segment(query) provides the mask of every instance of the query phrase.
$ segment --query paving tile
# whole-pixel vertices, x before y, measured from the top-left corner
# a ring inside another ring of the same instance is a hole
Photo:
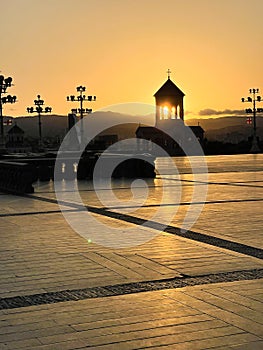
[[[55,326],[46,328],[25,331],[6,334],[0,335],[0,343],[15,341],[41,337],[54,335],[55,334],[66,334],[72,331],[71,327],[69,326],[60,326],[59,325]]]
[[[0,335],[6,335],[12,333],[21,333],[31,331],[39,330],[49,328],[49,329],[53,327],[57,326],[56,322],[52,320],[51,321],[47,320],[42,321],[38,322],[34,322],[34,318],[33,314],[31,314],[30,321],[30,323],[24,323],[20,325],[16,325],[15,327],[11,325],[7,325],[5,326],[0,322]]]
[[[120,329],[122,327],[129,327],[129,331],[134,328],[142,329],[157,327],[161,327],[169,325],[175,325],[190,324],[194,325],[198,322],[198,323],[215,320],[212,317],[204,314],[200,314],[192,316],[185,316],[175,317],[176,315],[174,311],[169,313],[164,313],[148,314],[140,315],[139,321],[137,316],[128,316],[127,314],[125,318],[118,318],[106,320],[88,322],[86,323],[72,324],[71,327],[78,331],[82,331],[95,329],[109,327],[112,331],[113,327]]]
[[[32,349],[33,347],[38,345],[41,344],[40,341],[34,338],[33,339],[29,339],[21,340],[16,341],[16,340],[8,342],[4,342],[0,343],[1,350],[9,350],[20,349],[24,349],[29,347]]]
[[[197,299],[194,297],[178,291],[166,291],[165,294],[171,297],[200,311],[207,313],[207,314],[217,318],[231,324],[252,334],[256,335],[260,337],[263,336],[263,325],[246,317],[245,315],[241,316],[223,308],[221,309],[214,305],[205,302],[205,301]]]
[[[249,341],[249,345],[253,347],[249,348],[246,349],[253,350],[254,342],[255,344],[257,339],[255,336],[246,334],[236,334],[234,335],[225,335],[221,337],[213,337],[212,339],[196,340],[191,341],[187,342],[182,342],[178,344],[162,345],[158,346],[158,349],[181,350],[196,350],[213,349],[217,349],[218,344],[222,350],[232,349],[232,345],[237,344],[248,343]],[[122,350],[134,349],[135,348],[123,346]],[[147,347],[147,349],[156,349],[156,347]],[[97,349],[108,349],[102,347],[100,348]],[[142,350],[142,347],[137,348]],[[109,346],[108,350],[110,350]]]
[[[262,350],[263,346],[263,341],[252,341],[254,342],[244,343],[246,344],[231,345],[230,344],[229,349],[234,350]],[[226,349],[224,345],[224,347],[219,346],[221,347],[216,347],[212,349],[216,350],[224,350]]]
[[[220,297],[212,293],[208,293],[204,290],[198,292],[197,291],[193,292],[190,291],[184,292],[188,295],[192,296],[197,299],[202,300],[209,304],[214,305],[221,309],[229,311],[233,313],[252,320],[258,323],[259,323],[263,324],[262,314],[263,310],[263,304],[261,304],[259,308],[254,307],[253,309],[250,307],[244,306],[241,304],[235,301],[235,299],[233,298],[229,300],[225,299],[223,293]]]
[[[214,288],[211,290],[205,291],[223,299],[226,299],[230,301],[235,301],[235,303],[240,304],[253,310],[258,311],[262,313],[263,311],[263,299],[262,297],[262,302],[260,302],[249,297],[246,297],[239,294],[237,290],[236,292],[232,291],[226,290],[222,288]]]
[[[84,349],[86,346],[85,342],[84,342],[80,340],[76,340],[72,341],[67,341],[60,343],[55,343],[48,345],[42,345],[30,347],[25,348],[24,350],[69,350],[80,349]]]

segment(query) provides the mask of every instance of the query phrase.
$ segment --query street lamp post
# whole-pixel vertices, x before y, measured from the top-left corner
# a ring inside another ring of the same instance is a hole
[[[260,149],[258,145],[257,136],[257,125],[256,121],[257,113],[261,113],[263,112],[263,108],[256,108],[256,103],[259,102],[263,101],[262,97],[258,95],[257,96],[255,95],[259,93],[259,89],[258,89],[252,88],[254,89],[249,89],[249,93],[253,96],[252,97],[248,96],[247,98],[242,98],[241,101],[243,102],[247,102],[252,103],[252,108],[248,108],[245,110],[247,114],[252,114],[253,116],[253,130],[251,153],[256,153],[260,152]]]
[[[49,113],[53,110],[52,109],[51,107],[44,107],[44,100],[42,100],[40,95],[37,95],[37,99],[34,100],[34,105],[37,107],[27,107],[27,112],[30,113],[38,113],[39,134],[39,147],[42,147],[42,131],[41,114],[45,113]]]
[[[4,139],[4,127],[3,108],[3,104],[10,103],[15,103],[16,101],[16,96],[6,95],[8,96],[2,97],[2,93],[3,94],[7,93],[7,89],[13,85],[12,82],[12,78],[10,77],[6,78],[5,79],[3,75],[0,75],[0,111],[1,139],[1,147],[5,148],[4,147],[5,144]]]
[[[84,139],[83,136],[84,131],[83,128],[83,118],[85,114],[89,114],[92,113],[92,109],[88,108],[83,108],[83,102],[86,101],[90,102],[95,101],[96,101],[96,96],[87,95],[89,96],[87,96],[83,94],[86,90],[86,87],[84,86],[78,86],[76,89],[78,93],[80,94],[76,96],[74,95],[67,96],[67,101],[71,102],[75,102],[75,101],[79,102],[80,106],[80,108],[71,109],[71,113],[78,115],[79,113],[81,122],[80,129],[81,139],[80,137],[81,143],[82,143]]]

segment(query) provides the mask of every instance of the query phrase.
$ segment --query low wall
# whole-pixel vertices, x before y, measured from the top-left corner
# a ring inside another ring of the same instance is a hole
[[[37,179],[36,168],[27,163],[17,162],[0,161],[0,191],[18,194],[27,193],[33,193],[34,189],[32,185]]]
[[[81,157],[78,164],[76,164],[76,158],[71,155],[60,155],[57,160],[55,158],[40,157],[19,159],[10,157],[3,161],[0,161],[0,191],[16,193],[33,193],[34,189],[32,185],[34,181],[47,181],[54,180],[54,170],[56,162],[56,180],[72,180],[76,179],[83,180],[92,180],[94,168],[101,154],[93,154],[85,155]],[[153,178],[156,176],[154,163],[155,157],[148,155],[139,155],[138,159],[136,155],[114,154],[102,155],[102,161],[98,163],[96,176],[104,177],[106,168],[110,167],[111,163],[117,164],[112,173],[112,178]]]

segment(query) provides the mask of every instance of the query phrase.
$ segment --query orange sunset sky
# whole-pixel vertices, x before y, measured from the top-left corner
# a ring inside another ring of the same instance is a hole
[[[53,113],[67,115],[74,106],[65,100],[67,95],[76,94],[76,86],[83,85],[87,87],[87,94],[97,95],[97,102],[86,106],[96,110],[112,104],[131,102],[140,102],[154,104],[153,94],[167,79],[166,69],[172,69],[171,78],[180,89],[186,94],[185,101],[186,118],[202,116],[207,117],[206,108],[218,111],[243,109],[240,99],[247,96],[249,88],[260,88],[263,93],[263,0],[99,0],[1,0],[1,56],[0,65],[1,75],[13,77],[14,86],[7,91],[19,98],[17,104],[4,104],[4,115],[16,116],[27,115],[26,107],[32,105],[36,95],[40,94],[48,106],[52,106]],[[211,116],[222,116],[214,112]]]

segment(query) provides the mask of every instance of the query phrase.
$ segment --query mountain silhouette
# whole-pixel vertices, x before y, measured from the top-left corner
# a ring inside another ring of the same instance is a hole
[[[185,123],[190,126],[199,124],[205,131],[205,137],[209,139],[223,141],[234,142],[238,142],[242,140],[246,140],[252,133],[253,129],[252,125],[246,125],[246,116],[242,117],[228,116],[230,117],[208,118],[194,118],[186,119]],[[108,128],[101,134],[117,134],[120,139],[135,137],[135,131],[140,124],[151,126],[154,126],[155,122],[155,115],[134,116],[108,111],[98,111],[84,117],[88,120],[92,118],[92,122],[96,121],[101,127],[106,124],[115,125],[109,129]],[[43,137],[61,137],[65,136],[68,130],[68,117],[59,115],[45,115],[41,117]],[[38,116],[23,116],[18,118],[4,117],[13,120],[13,126],[14,124],[14,120],[18,126],[23,129],[25,133],[25,137],[32,138],[38,138]],[[262,140],[263,137],[263,117],[257,117],[258,135]],[[12,126],[5,126],[5,132],[7,132]]]

